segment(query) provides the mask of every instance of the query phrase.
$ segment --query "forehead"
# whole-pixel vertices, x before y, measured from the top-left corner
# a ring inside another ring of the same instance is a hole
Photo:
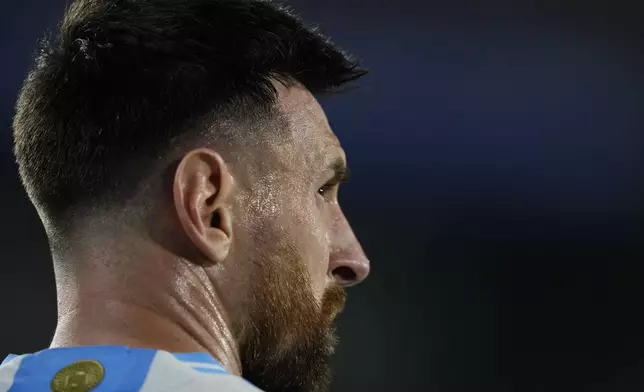
[[[286,87],[281,84],[277,84],[278,96],[277,106],[286,119],[289,125],[285,149],[280,149],[279,154],[291,164],[304,164],[308,167],[326,163],[331,160],[344,155],[338,139],[329,125],[325,112],[315,97],[305,88],[300,85]]]

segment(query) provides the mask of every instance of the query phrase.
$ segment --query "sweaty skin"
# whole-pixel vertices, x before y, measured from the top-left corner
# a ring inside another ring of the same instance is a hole
[[[79,220],[66,239],[69,246],[60,246],[53,252],[58,294],[59,320],[51,347],[89,345],[120,345],[155,348],[175,352],[209,352],[231,373],[252,377],[257,368],[272,368],[277,373],[306,361],[326,367],[326,358],[316,359],[315,355],[330,356],[335,340],[331,323],[344,304],[344,288],[361,282],[369,272],[369,263],[338,203],[336,183],[345,171],[346,157],[317,100],[301,85],[287,87],[275,82],[278,93],[277,104],[288,124],[279,137],[258,137],[255,146],[234,157],[214,145],[206,145],[183,152],[170,187],[161,182],[148,188],[158,190],[158,203],[149,208],[154,212],[144,225],[131,226],[107,217],[110,213]],[[311,377],[326,370],[311,369]]]

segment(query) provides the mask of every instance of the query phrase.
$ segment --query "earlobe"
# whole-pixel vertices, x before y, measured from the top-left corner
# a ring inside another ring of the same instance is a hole
[[[232,216],[229,204],[233,186],[232,177],[225,163],[220,155],[209,149],[197,149],[190,152],[183,157],[176,170],[173,185],[173,200],[178,219],[184,232],[199,254],[199,259],[194,261],[203,264],[215,264],[224,260],[228,255],[230,249],[232,237]]]

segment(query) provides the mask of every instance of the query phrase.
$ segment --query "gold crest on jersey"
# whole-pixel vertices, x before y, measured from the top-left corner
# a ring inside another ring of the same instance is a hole
[[[51,383],[52,392],[88,392],[95,388],[103,380],[105,373],[103,366],[97,361],[91,360],[85,360],[72,363],[56,373]]]

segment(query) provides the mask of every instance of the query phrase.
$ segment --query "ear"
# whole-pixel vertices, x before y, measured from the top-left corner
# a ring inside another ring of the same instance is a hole
[[[206,148],[200,148],[189,152],[183,157],[176,170],[173,185],[173,196],[174,206],[184,231],[189,239],[205,258],[205,263],[213,265],[222,261],[228,256],[232,240],[232,218],[229,203],[233,189],[233,179],[223,159],[218,153]]]

